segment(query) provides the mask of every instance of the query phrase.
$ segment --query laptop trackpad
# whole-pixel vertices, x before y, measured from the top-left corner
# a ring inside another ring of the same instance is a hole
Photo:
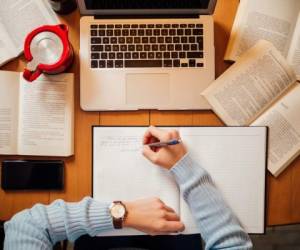
[[[136,105],[142,108],[159,108],[160,105],[165,105],[169,104],[169,96],[170,92],[169,85],[169,74],[160,73],[156,74],[154,73],[152,74],[126,74],[126,103],[130,105]]]

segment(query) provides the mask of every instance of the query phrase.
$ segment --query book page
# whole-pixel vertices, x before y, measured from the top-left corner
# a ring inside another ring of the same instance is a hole
[[[5,28],[1,22],[1,18],[0,21],[0,67],[8,61],[17,56],[17,54],[15,51],[15,49],[13,45],[12,47],[12,42],[10,39],[10,38],[7,33]]]
[[[299,114],[300,106],[300,85],[296,84],[290,91],[271,108],[255,121],[250,126],[269,126],[269,144],[268,148],[269,152],[268,159],[268,169],[274,176],[278,176],[298,155],[300,152],[300,118]]]
[[[0,154],[17,154],[17,137],[18,117],[19,83],[19,73],[16,72],[0,71]]]
[[[244,228],[249,233],[264,233],[265,193],[266,154],[266,143],[267,129],[264,127],[197,127],[187,128],[181,127],[180,131],[183,141],[187,146],[192,158],[203,168],[209,172],[215,184],[222,194],[227,203],[232,209]],[[181,203],[181,214],[183,221],[189,221],[195,229],[191,213],[185,203]],[[201,202],[201,196],[198,201]]]
[[[229,60],[236,61],[244,52],[255,44],[258,40],[263,39],[271,42],[286,58],[290,44],[300,7],[300,0],[266,0],[262,1],[256,0],[244,0],[241,1],[231,34],[225,57],[225,60]]]
[[[287,59],[289,63],[293,68],[297,76],[297,80],[300,80],[300,14],[299,12],[297,24],[295,29],[292,41],[288,55]]]
[[[5,28],[7,33],[11,40],[13,46],[15,49],[17,55],[23,50],[23,46],[25,38],[32,30],[40,26],[48,24],[57,24],[58,20],[54,12],[51,8],[47,0],[18,0],[14,1],[8,0],[0,0],[0,14],[1,18],[0,21]]]
[[[100,201],[106,201],[111,202],[114,200],[133,200],[143,198],[159,197],[164,203],[171,207],[179,214],[179,191],[175,181],[168,171],[152,164],[142,154],[142,138],[147,128],[141,127],[93,127],[93,198]],[[140,235],[144,233],[131,229],[126,228],[121,230],[116,230],[104,233],[98,236],[117,235]]]
[[[292,69],[281,55],[272,44],[266,41],[259,41],[256,45],[249,50],[232,66],[215,81],[202,93],[206,98],[214,110],[227,125],[247,125],[262,113],[266,109],[296,81],[296,77]]]
[[[73,146],[74,136],[74,91],[73,74],[66,73],[53,76],[42,75],[32,83],[29,83],[20,76],[20,104],[19,133],[18,148],[19,154],[26,155],[62,156],[71,156],[74,152]]]

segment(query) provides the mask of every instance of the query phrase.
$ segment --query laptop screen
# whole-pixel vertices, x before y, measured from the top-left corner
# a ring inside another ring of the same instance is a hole
[[[85,5],[88,10],[109,9],[208,9],[209,0],[188,0],[190,1],[184,0],[134,0],[136,1],[130,0],[85,0]]]
[[[78,3],[81,14],[86,15],[152,15],[165,15],[188,14],[212,14],[214,10],[215,6],[217,0],[78,0]]]

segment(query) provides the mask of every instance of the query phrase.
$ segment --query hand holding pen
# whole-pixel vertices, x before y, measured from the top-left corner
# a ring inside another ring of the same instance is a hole
[[[187,152],[185,147],[180,138],[179,132],[176,130],[167,130],[161,129],[151,126],[150,126],[146,132],[143,139],[143,155],[148,159],[155,164],[168,169],[172,168]]]

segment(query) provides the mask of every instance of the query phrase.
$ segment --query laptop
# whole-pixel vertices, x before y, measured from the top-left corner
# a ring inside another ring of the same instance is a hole
[[[133,110],[153,109],[158,110],[197,110],[210,109],[209,105],[200,93],[215,79],[215,69],[214,30],[212,14],[217,0],[94,0],[78,0],[79,9],[82,15],[80,22],[80,100],[81,108],[86,111]]]

